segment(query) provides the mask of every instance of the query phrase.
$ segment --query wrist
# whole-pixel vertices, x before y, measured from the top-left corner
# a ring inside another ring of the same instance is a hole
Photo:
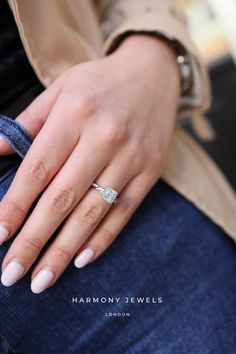
[[[156,76],[159,82],[160,76],[165,77],[166,81],[170,83],[171,88],[172,88],[176,91],[176,95],[180,98],[181,78],[179,66],[177,62],[176,55],[174,51],[168,43],[157,37],[146,34],[132,34],[134,35],[127,36],[116,50],[112,55],[113,55],[119,58],[123,58],[127,63],[132,64],[132,66],[137,66],[144,70],[144,74],[148,76],[149,72],[153,78],[153,80]]]

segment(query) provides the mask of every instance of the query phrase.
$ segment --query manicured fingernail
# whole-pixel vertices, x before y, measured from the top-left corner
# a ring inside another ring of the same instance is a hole
[[[85,250],[81,252],[79,256],[76,257],[74,263],[75,267],[79,268],[83,268],[84,266],[88,264],[93,257],[94,255],[94,251],[91,249],[85,249]]]
[[[47,268],[44,268],[36,275],[31,284],[31,289],[33,293],[37,294],[43,292],[51,283],[55,275],[54,274],[54,273]]]
[[[24,268],[18,261],[14,260],[12,260],[6,267],[3,272],[1,277],[1,281],[4,286],[10,286],[14,284],[22,275],[24,272]]]
[[[1,246],[3,242],[5,242],[9,235],[9,231],[2,225],[0,223],[0,244]]]

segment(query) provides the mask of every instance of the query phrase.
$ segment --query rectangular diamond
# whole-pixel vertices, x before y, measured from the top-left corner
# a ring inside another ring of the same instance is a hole
[[[102,193],[101,195],[104,200],[111,204],[115,201],[116,198],[118,193],[113,189],[110,187],[106,187]]]

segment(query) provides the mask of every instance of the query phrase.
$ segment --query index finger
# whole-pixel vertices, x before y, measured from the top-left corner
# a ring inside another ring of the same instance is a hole
[[[74,148],[78,141],[79,137],[79,132],[75,134],[75,129],[74,124],[68,124],[65,130],[64,112],[67,110],[59,103],[51,113],[46,122],[33,142],[29,150],[21,164],[9,189],[0,203],[0,236],[2,235],[5,240],[11,237],[17,230],[22,223],[35,200],[45,188],[61,167]]]

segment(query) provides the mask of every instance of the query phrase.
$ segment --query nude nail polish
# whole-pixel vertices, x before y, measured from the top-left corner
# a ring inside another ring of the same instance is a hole
[[[47,288],[48,288],[51,283],[52,283],[54,276],[55,276],[53,272],[47,268],[43,268],[35,277],[32,281],[31,284],[31,289],[33,293],[37,294],[42,292]]]
[[[1,281],[4,286],[9,286],[13,285],[16,281],[20,279],[24,272],[24,267],[16,260],[12,260],[6,267],[3,271],[2,275],[1,276]]]
[[[75,267],[80,268],[82,268],[90,262],[94,255],[94,251],[91,249],[86,249],[80,253],[79,256],[76,257],[74,263]]]
[[[0,225],[0,245],[4,244],[2,243],[5,242],[9,235],[9,231],[1,224]]]

